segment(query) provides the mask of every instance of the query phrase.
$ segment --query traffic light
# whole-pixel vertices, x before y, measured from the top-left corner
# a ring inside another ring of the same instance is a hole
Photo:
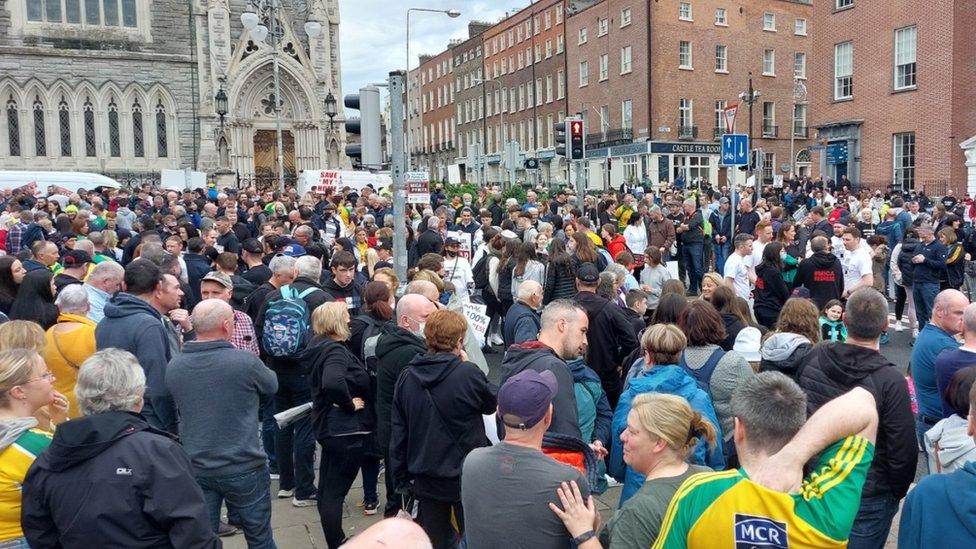
[[[584,157],[585,148],[584,125],[583,120],[579,118],[569,119],[570,160],[582,160]]]
[[[364,86],[358,93],[345,96],[344,101],[345,107],[360,110],[360,118],[349,118],[345,123],[346,134],[360,134],[360,144],[347,144],[346,149],[346,155],[351,158],[359,160],[363,168],[382,168],[382,159],[380,119],[380,96],[378,88],[374,86]]]
[[[749,167],[750,171],[756,172],[762,170],[764,166],[764,154],[762,149],[752,149],[750,152]]]
[[[566,129],[567,121],[554,123],[555,153],[556,155],[566,157]]]

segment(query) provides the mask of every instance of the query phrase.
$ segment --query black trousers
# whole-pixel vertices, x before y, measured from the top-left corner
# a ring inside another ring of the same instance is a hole
[[[457,546],[463,532],[463,512],[461,502],[446,502],[422,498],[418,498],[418,510],[416,522],[420,525],[431,540],[434,549],[452,549]]]
[[[326,542],[330,549],[337,549],[345,539],[342,524],[343,503],[359,471],[364,453],[364,435],[353,435],[341,437],[331,437],[319,441],[322,447],[317,498],[317,506]]]

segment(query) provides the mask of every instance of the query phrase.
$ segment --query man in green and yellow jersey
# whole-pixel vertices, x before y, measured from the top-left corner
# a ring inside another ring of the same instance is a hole
[[[862,488],[873,457],[878,418],[874,397],[866,390],[857,388],[829,402],[806,421],[806,396],[798,385],[780,372],[764,372],[740,384],[733,397],[734,439],[742,467],[736,470],[694,475],[683,483],[671,501],[654,548],[676,549],[688,547],[723,549],[845,547],[858,509]],[[806,479],[802,478],[803,465],[818,453],[820,457],[814,470]]]

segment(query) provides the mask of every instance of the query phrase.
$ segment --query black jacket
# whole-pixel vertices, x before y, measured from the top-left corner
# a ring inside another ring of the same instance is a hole
[[[518,344],[537,339],[541,321],[540,314],[521,301],[515,301],[506,314],[503,325],[503,336],[504,348],[507,348],[514,344]]]
[[[398,490],[409,488],[416,496],[447,502],[457,502],[461,500],[460,483],[463,460],[472,449],[490,445],[484,430],[483,415],[495,412],[496,399],[490,390],[487,379],[477,366],[450,353],[434,353],[415,357],[400,377],[395,388],[392,412],[392,430],[388,464],[391,468]]]
[[[219,235],[216,240],[216,244],[222,247],[224,252],[228,252],[236,254],[240,254],[240,244],[237,236],[235,232],[232,230],[225,235]]]
[[[862,387],[872,393],[876,400],[879,417],[879,423],[874,460],[868,472],[861,497],[891,495],[898,499],[904,497],[915,477],[918,450],[914,419],[905,379],[886,358],[877,351],[849,344],[832,342],[822,344],[812,352],[800,376],[799,383],[808,396],[808,412],[812,414],[830,400],[856,387]]]
[[[570,298],[574,297],[577,293],[576,284],[576,269],[573,261],[555,263],[550,260],[546,270],[546,279],[544,287],[544,296],[543,303],[547,304],[557,299]]]
[[[362,303],[361,288],[355,279],[346,286],[342,287],[337,284],[333,276],[320,285],[327,295],[326,301],[337,301],[345,303],[351,318],[357,316],[361,313]]]
[[[558,386],[557,393],[553,400],[553,413],[552,422],[547,432],[560,434],[580,439],[581,437],[573,376],[571,370],[564,360],[557,355],[553,349],[538,341],[532,341],[518,345],[514,345],[507,350],[501,366],[501,375],[499,383],[502,386],[507,379],[527,369],[534,370],[538,372],[551,371],[556,378]],[[504,435],[504,429],[500,428],[499,434]]]
[[[193,253],[185,253],[183,258],[186,265],[188,282],[195,302],[201,301],[201,281],[205,275],[211,271],[211,262],[206,256]]]
[[[911,260],[917,253],[922,243],[915,237],[907,237],[902,241],[900,251],[897,259],[897,263],[902,275],[902,286],[906,288],[911,288],[914,280],[914,271],[915,265]]]
[[[755,236],[755,229],[761,219],[758,213],[754,210],[744,214],[738,212],[736,218],[736,227],[735,234],[747,234],[751,236]]]
[[[222,545],[212,530],[202,492],[193,476],[189,459],[179,444],[169,435],[151,428],[140,414],[126,412],[106,412],[76,419],[60,425],[49,448],[38,457],[29,470],[23,486],[22,526],[31,547],[55,548],[112,547],[139,548],[218,548]]]
[[[375,401],[377,416],[377,440],[380,447],[385,452],[389,445],[391,423],[391,412],[395,387],[402,372],[415,357],[426,353],[426,345],[424,340],[405,329],[391,323],[384,326],[383,331],[378,340],[376,349],[377,361],[377,385]]]
[[[301,360],[308,373],[313,405],[311,419],[316,439],[320,441],[330,437],[370,433],[375,425],[375,414],[369,376],[362,362],[342,343],[326,337],[316,337],[309,344],[302,356]],[[357,411],[353,403],[353,397],[365,400],[366,408]]]
[[[733,350],[736,338],[739,332],[746,327],[746,326],[738,316],[730,313],[721,313],[721,316],[726,329],[726,337],[720,345],[723,350],[727,352]]]
[[[418,259],[427,253],[435,253],[440,254],[443,247],[443,239],[437,231],[427,229],[417,237],[417,255]]]
[[[603,297],[591,292],[580,292],[576,297],[577,303],[586,311],[589,322],[587,336],[588,342],[587,363],[600,377],[608,394],[612,393],[611,389],[616,387],[619,395],[620,379],[617,369],[622,365],[624,358],[632,352],[639,344],[632,326],[619,306]]]
[[[816,304],[818,309],[822,309],[829,300],[840,299],[844,291],[844,280],[843,267],[839,259],[834,254],[824,251],[815,253],[809,257],[804,259],[800,262],[794,282],[794,287],[806,287],[810,292],[810,297]]]
[[[280,299],[282,294],[280,289],[276,289],[265,295],[264,302],[254,323],[255,330],[263,356],[267,356],[267,365],[277,373],[306,373],[302,366],[299,358],[289,357],[274,357],[266,354],[263,339],[264,317],[267,313],[268,305],[274,301]],[[313,291],[304,298],[309,316],[320,305],[327,301],[328,297],[318,284],[305,277],[299,277],[289,286],[296,289],[299,294],[311,287],[315,287],[319,291]],[[312,336],[310,328],[308,336],[310,342]]]
[[[776,317],[790,295],[790,291],[779,269],[766,263],[760,263],[756,268],[757,280],[755,285],[754,296],[755,301],[754,308],[756,313]]]

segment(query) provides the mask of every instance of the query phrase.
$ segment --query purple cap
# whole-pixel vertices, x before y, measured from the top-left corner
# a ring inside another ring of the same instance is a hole
[[[534,370],[524,370],[507,380],[500,389],[497,398],[499,415],[506,426],[523,430],[533,427],[544,417],[549,408],[551,402],[557,392],[558,384],[553,372],[547,370],[540,373]]]

